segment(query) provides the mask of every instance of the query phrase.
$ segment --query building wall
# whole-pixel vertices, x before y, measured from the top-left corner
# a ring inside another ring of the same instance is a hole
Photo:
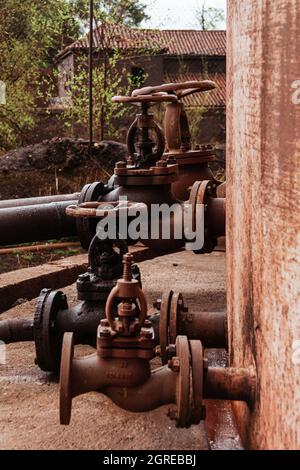
[[[228,311],[230,362],[233,367],[253,367],[257,374],[258,382],[256,401],[252,409],[240,403],[233,404],[237,419],[246,447],[253,449],[300,449],[300,300],[299,296],[300,274],[300,219],[300,169],[299,165],[300,149],[300,104],[295,101],[294,81],[300,78],[299,39],[300,4],[299,0],[285,0],[250,2],[230,0],[228,7],[227,152],[227,227]]]

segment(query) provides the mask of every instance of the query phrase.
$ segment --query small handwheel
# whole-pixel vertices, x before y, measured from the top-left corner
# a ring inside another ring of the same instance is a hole
[[[78,218],[76,221],[77,231],[80,241],[82,247],[87,251],[89,247],[91,241],[95,233],[95,221],[84,218]],[[80,196],[78,203],[80,204],[94,201],[98,201],[101,196],[105,193],[105,189],[104,184],[99,182],[94,183],[85,185],[82,190]]]
[[[59,370],[61,351],[62,338],[57,333],[55,329],[55,323],[57,315],[59,311],[68,309],[68,304],[65,295],[60,291],[53,291],[50,289],[43,289],[38,300],[33,322],[34,337],[36,353],[36,362],[42,370],[57,373]]]
[[[132,92],[132,96],[134,97],[149,96],[164,92],[171,93],[171,92],[176,93],[177,98],[180,98],[194,93],[208,91],[216,88],[217,86],[215,82],[208,80],[204,80],[200,81],[190,81],[178,83],[170,83],[164,84],[157,86],[151,86],[137,89]]]
[[[127,201],[122,202],[116,201],[117,202],[112,201],[110,202],[88,202],[76,205],[71,205],[67,207],[66,211],[67,215],[76,217],[91,218],[102,218],[108,215],[108,213],[112,211],[116,212],[127,211],[131,209],[138,210],[142,210],[146,208],[146,206],[144,203],[140,203]]]
[[[164,93],[144,94],[144,93],[140,95],[126,96],[115,96],[112,98],[112,102],[115,103],[128,103],[133,104],[150,103],[148,104],[154,103],[152,104],[159,102],[175,102],[177,101],[177,97],[173,95],[174,96],[166,94],[168,93]]]
[[[59,405],[60,411],[60,423],[64,425],[68,425],[70,423],[72,403],[72,396],[71,392],[70,379],[72,362],[74,355],[74,333],[65,333],[63,340],[61,360],[60,375],[60,401]]]

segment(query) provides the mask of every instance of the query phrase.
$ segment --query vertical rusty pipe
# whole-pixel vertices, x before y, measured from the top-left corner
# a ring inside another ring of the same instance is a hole
[[[235,414],[245,447],[255,450],[275,449],[280,450],[300,449],[299,416],[299,397],[300,383],[299,364],[297,360],[297,343],[300,338],[299,299],[299,260],[300,248],[299,225],[300,177],[300,62],[299,58],[300,42],[299,26],[300,22],[300,0],[267,0],[251,1],[229,0],[228,4],[227,63],[227,180],[227,303],[229,334],[230,364],[235,367],[250,367],[255,365],[259,373],[257,397],[254,410],[249,414],[241,404],[234,404]]]

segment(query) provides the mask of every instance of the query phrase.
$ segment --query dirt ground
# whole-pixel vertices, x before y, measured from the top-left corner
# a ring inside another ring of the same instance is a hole
[[[78,397],[73,402],[72,418],[70,426],[60,426],[58,411],[58,386],[56,378],[49,374],[42,372],[34,363],[35,354],[33,343],[21,343],[7,346],[6,364],[0,366],[0,449],[76,449],[133,450],[137,449],[170,450],[191,450],[208,449],[209,445],[203,426],[194,426],[189,429],[177,429],[167,416],[168,407],[164,406],[150,413],[130,413],[120,409],[102,394],[93,393]],[[187,252],[183,252],[140,263],[144,289],[150,306],[166,289],[181,291],[191,310],[197,309],[206,310],[220,310],[225,308],[226,287],[225,282],[225,253],[215,253],[208,255],[197,255]],[[36,300],[19,305],[2,315],[1,319],[24,317],[33,317]],[[76,303],[76,294],[74,284],[64,289],[70,304]]]

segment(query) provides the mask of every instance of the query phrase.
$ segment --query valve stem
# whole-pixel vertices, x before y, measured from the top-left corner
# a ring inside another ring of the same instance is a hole
[[[132,280],[132,273],[131,269],[133,260],[133,256],[129,253],[128,253],[123,256],[123,277],[124,281],[129,282],[133,281]]]

